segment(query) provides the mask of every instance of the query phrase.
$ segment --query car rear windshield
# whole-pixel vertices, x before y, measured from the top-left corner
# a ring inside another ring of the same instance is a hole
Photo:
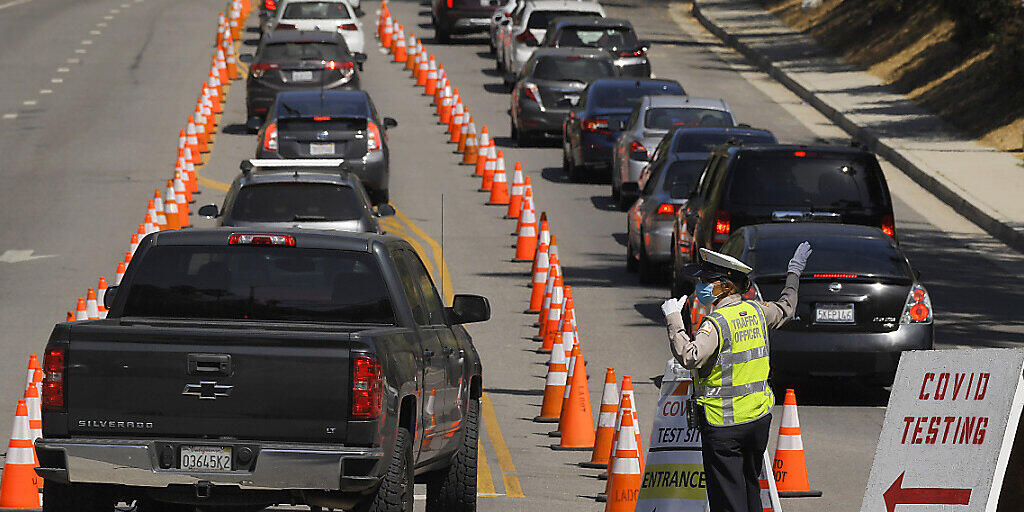
[[[670,192],[677,183],[681,183],[682,190],[691,190],[699,178],[706,162],[702,160],[681,160],[672,163],[668,166],[663,184],[663,190]]]
[[[631,109],[641,102],[642,96],[667,95],[684,95],[682,87],[677,84],[668,82],[628,82],[621,84],[599,84],[590,94],[590,101],[596,106],[602,108]]]
[[[317,60],[332,60],[339,59],[344,56],[339,46],[333,43],[313,42],[290,42],[286,43],[275,43],[267,44],[260,53],[259,60],[267,62],[284,61]]]
[[[364,213],[364,205],[358,193],[351,186],[321,183],[268,183],[248,186],[241,188],[231,210],[231,217],[235,220],[249,222],[290,222],[343,221],[360,219]]]
[[[385,282],[372,255],[361,252],[308,248],[241,245],[218,246],[154,246],[143,257],[132,263],[134,277],[127,294],[124,316],[176,318],[390,324],[396,321]]]
[[[557,41],[557,47],[590,47],[608,50],[633,49],[639,46],[635,32],[625,27],[570,27],[562,30]]]
[[[589,82],[596,79],[615,76],[615,71],[610,59],[574,57],[539,57],[533,71],[533,78],[540,80]]]
[[[858,210],[875,208],[885,205],[885,197],[880,179],[880,169],[874,159],[799,151],[792,152],[756,153],[741,153],[730,179],[731,184],[727,196],[732,203],[737,204],[779,207],[807,207],[812,208]]]
[[[801,236],[792,238],[784,237],[757,239],[755,249],[751,250],[745,262],[755,268],[760,275],[786,275],[788,263],[798,245],[805,240],[809,242],[813,248],[813,256],[809,258],[802,276],[811,277],[816,273],[835,274],[854,274],[859,275],[910,278],[910,270],[904,259],[897,252],[889,241],[879,238],[828,236]]]
[[[743,134],[729,133],[688,133],[682,132],[675,137],[673,149],[673,153],[711,153],[715,147],[731,140],[738,144],[776,144],[776,139],[770,133],[747,133]]]
[[[593,12],[561,11],[548,11],[538,10],[532,12],[529,17],[527,23],[527,28],[532,30],[541,29],[546,29],[550,22],[559,17],[576,16],[591,16],[596,17],[601,16],[597,13]]]
[[[351,19],[348,10],[344,4],[340,2],[301,2],[297,3],[289,3],[282,14],[280,19]]]
[[[734,122],[730,113],[726,111],[713,109],[667,107],[665,108],[653,108],[648,110],[645,116],[645,127],[652,129],[669,129],[687,126],[713,126],[724,127],[733,126]]]

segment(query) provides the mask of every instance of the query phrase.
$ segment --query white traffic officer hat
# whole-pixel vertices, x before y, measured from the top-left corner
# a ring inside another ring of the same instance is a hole
[[[727,279],[743,287],[748,281],[748,275],[753,269],[741,261],[733,257],[704,248],[700,248],[700,262],[687,265],[683,270],[684,275],[696,280],[713,281],[719,279]]]

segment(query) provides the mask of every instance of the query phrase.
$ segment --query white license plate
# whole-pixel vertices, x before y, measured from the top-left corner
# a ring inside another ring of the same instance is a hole
[[[292,81],[313,81],[313,71],[293,71],[292,74]]]
[[[180,447],[180,470],[207,472],[231,472],[232,448],[230,447],[200,446],[188,445]]]
[[[309,151],[310,155],[333,155],[335,152],[335,143],[311,143],[309,147]]]
[[[817,304],[815,312],[815,323],[855,323],[854,310],[854,304],[826,304]]]

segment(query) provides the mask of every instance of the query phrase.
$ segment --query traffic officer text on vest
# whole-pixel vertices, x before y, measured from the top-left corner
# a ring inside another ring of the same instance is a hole
[[[785,287],[778,302],[763,302],[743,299],[743,295],[751,286],[748,275],[753,269],[735,258],[702,248],[699,263],[689,265],[683,272],[697,281],[694,296],[707,308],[713,308],[700,324],[695,336],[691,339],[684,330],[681,313],[685,298],[667,300],[662,307],[666,316],[671,349],[676,359],[694,373],[696,421],[700,430],[709,504],[712,512],[761,512],[759,477],[764,454],[768,442],[774,396],[768,382],[770,368],[768,329],[778,328],[793,317],[797,302],[799,279],[811,251],[809,243],[805,242],[798,246],[789,264]]]

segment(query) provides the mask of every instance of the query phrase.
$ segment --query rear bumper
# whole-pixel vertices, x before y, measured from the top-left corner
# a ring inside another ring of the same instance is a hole
[[[651,74],[651,67],[647,57],[631,57],[616,59],[614,63],[619,75],[623,77],[650,78]]]
[[[353,448],[340,446],[293,443],[274,443],[217,441],[213,444],[255,447],[253,460],[248,469],[222,473],[191,472],[161,467],[160,452],[168,450],[176,458],[176,447],[185,444],[211,445],[211,440],[168,440],[76,439],[72,440],[40,439],[35,444],[41,467],[36,472],[45,479],[58,483],[88,483],[160,488],[177,485],[193,485],[208,481],[212,485],[235,486],[244,490],[274,490],[309,489],[358,492],[373,488],[385,469],[383,448]]]
[[[560,137],[563,124],[568,115],[568,109],[558,109],[544,108],[534,101],[525,100],[520,102],[517,120],[519,129],[534,132],[557,133]]]
[[[670,263],[672,254],[671,248],[673,227],[671,219],[664,221],[655,221],[644,233],[643,243],[649,261],[660,264]]]
[[[904,324],[894,331],[885,333],[841,333],[775,330],[770,333],[771,363],[773,374],[794,377],[891,377],[895,372],[902,352],[910,350],[928,350],[933,348],[933,324]]]

